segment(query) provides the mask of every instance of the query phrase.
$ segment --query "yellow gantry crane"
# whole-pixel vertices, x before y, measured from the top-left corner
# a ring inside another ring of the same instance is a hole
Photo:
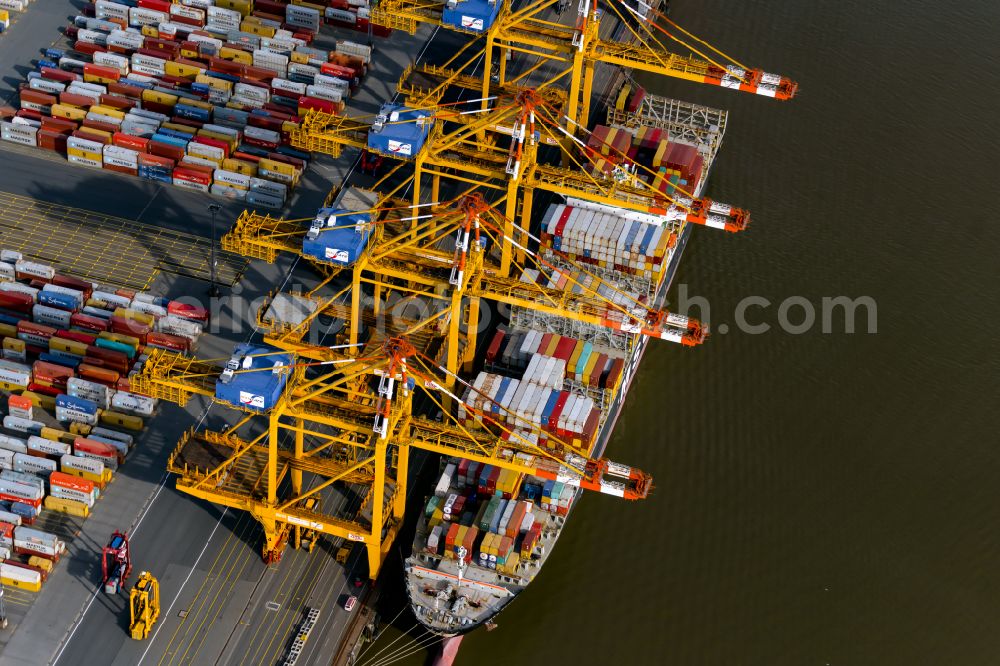
[[[564,20],[562,11],[569,6],[568,0],[537,0],[515,10],[509,0],[447,0],[443,2],[420,0],[384,0],[371,10],[371,22],[414,34],[419,24],[430,24],[485,39],[483,72],[481,83],[482,98],[489,97],[493,82],[500,86],[520,83],[533,74],[542,80],[533,87],[545,87],[568,79],[565,114],[584,127],[588,123],[595,65],[599,62],[715,86],[786,100],[796,95],[797,84],[782,76],[747,67],[679,26],[652,5],[642,1],[616,0],[600,3],[595,0],[580,0]],[[616,40],[601,31],[602,17],[611,13],[629,33],[629,41]],[[511,53],[522,54],[533,65],[508,77],[507,60]],[[666,45],[669,41],[689,51],[690,55],[673,54]]]
[[[403,518],[407,490],[410,447],[445,455],[453,455],[544,478],[566,478],[579,487],[630,499],[643,499],[652,487],[648,474],[603,460],[589,460],[567,446],[543,449],[524,436],[507,430],[506,439],[488,430],[469,430],[447,411],[442,422],[414,413],[413,400],[417,387],[435,403],[441,403],[433,394],[447,391],[440,368],[403,338],[392,338],[365,346],[358,357],[344,357],[328,347],[314,347],[312,357],[326,356],[328,361],[315,361],[279,352],[293,362],[279,367],[285,376],[276,399],[261,406],[227,400],[218,388],[226,373],[219,365],[155,349],[140,374],[133,378],[137,392],[181,404],[200,394],[246,414],[236,424],[221,432],[187,432],[169,458],[168,469],[178,475],[177,488],[187,494],[250,513],[264,526],[264,559],[275,562],[295,529],[305,529],[365,544],[371,578],[376,577]],[[309,500],[338,480],[365,489],[361,508],[346,515],[320,512]],[[280,353],[272,350],[253,354],[243,368],[232,372],[238,378],[273,375],[276,364],[267,361]],[[308,488],[303,484],[304,473],[316,482]],[[284,444],[284,434],[291,434],[291,447]]]

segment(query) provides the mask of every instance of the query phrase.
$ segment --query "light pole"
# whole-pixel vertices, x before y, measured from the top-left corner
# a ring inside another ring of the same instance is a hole
[[[218,297],[220,293],[216,278],[216,248],[217,240],[216,219],[217,213],[222,209],[219,204],[213,203],[208,205],[207,210],[211,213],[212,225],[211,255],[210,259],[211,285],[208,292],[210,297]]]

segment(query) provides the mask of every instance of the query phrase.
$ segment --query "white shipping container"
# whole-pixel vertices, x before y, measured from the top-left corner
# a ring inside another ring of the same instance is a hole
[[[91,300],[106,304],[115,308],[129,308],[132,301],[125,297],[112,293],[104,291],[94,291],[91,296]]]
[[[37,128],[27,125],[13,123],[4,121],[0,123],[0,139],[10,142],[35,147],[37,146]]]
[[[164,75],[165,59],[138,53],[131,54],[131,66],[138,71],[145,73]]]
[[[40,75],[33,77],[29,76],[29,87],[33,90],[37,90],[51,94],[58,94],[66,90],[66,84],[45,79]],[[33,72],[30,74],[38,74]]]
[[[29,449],[52,455],[65,455],[69,453],[71,449],[70,445],[64,442],[51,440],[37,436],[30,436],[27,441],[27,445]]]
[[[67,140],[67,147],[81,150],[85,152],[96,153],[101,153],[104,145],[96,141],[70,136]]]
[[[4,478],[0,478],[0,493],[19,498],[29,502],[36,502],[42,499],[45,494],[38,486]],[[25,454],[14,454],[17,455],[27,455]],[[11,473],[5,470],[5,473]]]
[[[151,315],[158,318],[166,316],[168,313],[166,308],[152,303],[142,301],[136,298],[132,300],[128,307],[138,312]]]
[[[146,26],[155,26],[160,23],[169,21],[169,14],[151,9],[137,7],[129,8],[128,15],[129,25],[137,27]]]
[[[55,461],[45,458],[28,454],[19,453],[15,453],[13,460],[13,469],[16,471],[39,475],[44,475],[57,470],[57,465]]]
[[[13,282],[16,278],[15,268],[13,263],[9,263],[0,261],[0,280],[5,281]]]
[[[0,360],[0,382],[25,387],[31,382],[31,378],[32,372],[30,367],[25,365],[6,360]]]
[[[69,500],[83,503],[92,509],[95,503],[95,498],[93,494],[72,488],[56,485],[50,486],[50,495],[55,498]]]
[[[56,406],[55,411],[56,419],[61,422],[76,422],[91,425],[95,425],[98,421],[98,414],[87,414],[77,410]]]
[[[187,151],[189,155],[207,159],[215,162],[214,166],[225,157],[225,152],[221,147],[213,146],[192,141],[187,144]]]
[[[113,395],[111,403],[113,409],[146,417],[152,416],[155,410],[156,403],[154,399],[147,397],[123,391],[118,391]]]
[[[11,512],[0,510],[0,522],[1,522],[17,526],[21,525],[22,519],[20,515]]]
[[[16,566],[4,562],[0,564],[0,578],[16,581],[32,585],[41,585],[41,572]]]
[[[336,52],[361,57],[367,65],[371,60],[372,47],[364,44],[346,40],[338,40],[336,47]]]
[[[75,455],[65,455],[60,458],[60,466],[63,471],[68,469],[82,471],[99,476],[103,475],[105,467],[101,461],[92,458],[88,458]]]
[[[77,34],[77,40],[85,43],[94,44],[106,47],[108,34],[106,33],[95,30],[85,29],[78,29]]]
[[[40,290],[17,282],[0,282],[0,291],[6,291],[23,293],[30,296],[37,301],[37,295]],[[20,272],[19,267],[15,271]]]
[[[133,436],[128,434],[102,427],[97,427],[92,430],[92,434],[104,437],[104,438],[121,442],[130,447],[134,444],[134,440]]]
[[[0,448],[0,470],[8,470],[13,469],[13,464],[15,452],[4,448]],[[1,517],[0,520],[4,520]]]
[[[27,452],[27,444],[26,440],[3,434],[0,434],[0,451],[6,451],[12,453],[16,452],[25,453]]]
[[[112,18],[128,21],[128,7],[109,0],[97,0],[95,4],[95,14],[98,18],[105,19]]]
[[[103,160],[105,165],[112,165],[121,167],[134,169],[138,167],[138,152],[133,150],[118,146],[110,145],[106,145],[103,149]]]
[[[93,57],[94,63],[103,66],[112,67],[118,70],[121,75],[128,76],[130,63],[129,58],[118,54],[106,52],[94,52]]]
[[[287,80],[280,78],[274,78],[271,82],[271,86],[273,91],[292,93],[299,96],[306,94],[306,84]]]
[[[43,305],[35,305],[32,308],[32,318],[37,323],[64,329],[69,328],[72,315],[71,312]]]

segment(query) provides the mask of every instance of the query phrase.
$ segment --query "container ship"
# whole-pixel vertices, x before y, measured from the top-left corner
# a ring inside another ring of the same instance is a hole
[[[582,490],[568,482],[527,475],[463,459],[444,458],[433,494],[424,500],[404,574],[408,596],[416,619],[428,630],[447,637],[463,634],[490,623],[537,576],[553,549]],[[646,336],[622,334],[523,308],[513,308],[508,323],[494,330],[457,412],[471,427],[490,427],[491,420],[542,447],[548,434],[571,443],[592,460],[603,455],[648,342]],[[570,273],[576,264],[586,267],[585,275],[599,277],[608,298],[616,296],[661,308],[690,235],[688,223],[671,214],[640,216],[621,209],[571,199],[550,204],[536,224],[544,260]],[[604,173],[615,166],[609,154],[625,154],[642,168],[646,182],[669,196],[676,186],[700,196],[725,131],[726,112],[662,97],[646,96],[641,88],[630,94],[626,87],[604,124],[593,128],[587,152],[591,171]],[[565,275],[542,276],[529,268],[522,277],[552,287],[582,289],[584,285],[566,282]],[[622,493],[627,491],[629,469],[621,469]]]

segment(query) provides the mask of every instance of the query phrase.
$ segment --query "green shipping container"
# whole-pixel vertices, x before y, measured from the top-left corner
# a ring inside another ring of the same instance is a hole
[[[482,519],[478,525],[481,530],[488,531],[500,506],[501,502],[501,497],[497,495],[491,498]]]

